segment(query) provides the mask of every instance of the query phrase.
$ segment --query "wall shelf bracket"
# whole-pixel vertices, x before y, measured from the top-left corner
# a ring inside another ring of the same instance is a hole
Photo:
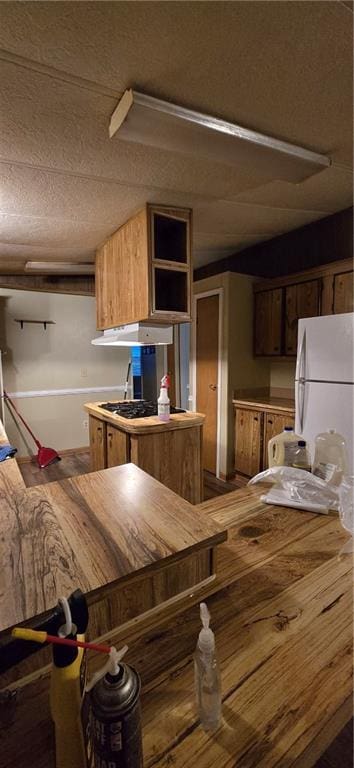
[[[26,324],[42,324],[45,330],[47,329],[47,325],[55,324],[55,322],[50,320],[33,320],[25,319],[21,318],[23,319],[14,319],[14,321],[20,324],[21,329],[23,329],[25,323]]]

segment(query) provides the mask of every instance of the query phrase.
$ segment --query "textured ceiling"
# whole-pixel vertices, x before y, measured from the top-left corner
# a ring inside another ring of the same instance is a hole
[[[85,261],[93,259],[95,248],[146,201],[193,207],[194,215],[195,266],[199,266],[352,205],[352,6],[341,1],[235,2],[0,2],[0,94],[1,124],[0,147],[0,270],[30,258]],[[255,166],[240,174],[237,168],[176,153],[108,138],[109,119],[123,90],[129,87],[226,119],[331,156],[334,165],[297,186],[277,181],[262,185]]]

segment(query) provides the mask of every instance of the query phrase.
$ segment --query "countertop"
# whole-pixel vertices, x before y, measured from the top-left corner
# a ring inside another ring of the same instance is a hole
[[[153,416],[135,419],[127,419],[114,414],[109,413],[100,407],[100,403],[88,403],[83,406],[89,414],[108,423],[109,423],[128,433],[135,434],[143,434],[155,432],[162,432],[179,429],[188,428],[194,426],[200,426],[204,423],[205,415],[194,412],[189,412],[178,414],[171,414],[170,422],[162,422],[157,416]]]
[[[117,643],[129,642],[127,661],[138,669],[142,678],[142,706],[145,768],[235,768],[311,768],[352,715],[351,669],[352,633],[351,555],[338,560],[338,552],[347,537],[336,516],[326,516],[266,505],[259,501],[261,488],[245,488],[205,502],[199,508],[208,520],[228,527],[229,537],[218,549],[219,575],[208,603],[221,667],[223,702],[223,722],[215,734],[205,734],[199,723],[194,703],[193,655],[200,626],[197,598],[187,595],[184,606],[159,606],[157,614],[145,616],[140,624],[123,627]],[[36,690],[36,707],[33,707],[33,690],[27,685],[18,701],[21,730],[16,759],[11,759],[11,728],[4,729],[2,754],[8,768],[30,768],[28,753],[38,768],[54,768],[52,731],[43,725],[48,709],[47,689],[44,684]]]
[[[22,476],[15,458],[10,458],[0,463],[0,508],[1,506],[1,500],[3,496],[7,496],[13,490],[19,490],[25,486]],[[0,446],[3,445],[10,443],[9,442],[4,426],[0,419]]]
[[[130,661],[141,669],[143,678],[144,764],[156,768],[214,768],[264,768],[298,766],[310,768],[349,719],[353,709],[351,671],[352,643],[352,559],[350,555],[339,560],[338,551],[347,537],[336,516],[330,517],[264,505],[259,501],[260,489],[245,488],[201,504],[208,518],[228,526],[229,540],[219,548],[219,591],[208,599],[221,667],[223,700],[223,723],[214,735],[206,734],[201,728],[195,711],[193,681],[193,652],[200,624],[198,606],[162,623],[132,645]]]
[[[121,466],[21,490],[14,486],[11,493],[1,495],[0,503],[2,523],[2,534],[0,548],[1,578],[3,585],[0,589],[0,631],[42,614],[54,606],[59,595],[67,594],[80,587],[89,600],[102,588],[124,581],[129,575],[156,568],[163,562],[170,563],[202,547],[212,546],[226,539],[226,532],[196,508],[133,464],[126,464]]]
[[[260,397],[257,396],[253,397],[245,397],[232,399],[233,404],[240,407],[244,407],[271,412],[285,413],[294,416],[295,414],[295,401],[291,399],[268,396]]]

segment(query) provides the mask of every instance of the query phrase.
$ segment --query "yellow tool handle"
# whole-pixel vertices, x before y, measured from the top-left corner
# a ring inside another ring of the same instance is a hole
[[[30,629],[18,627],[13,629],[11,634],[14,638],[32,641],[39,643],[45,643],[47,639],[47,632],[43,631],[38,631]]]

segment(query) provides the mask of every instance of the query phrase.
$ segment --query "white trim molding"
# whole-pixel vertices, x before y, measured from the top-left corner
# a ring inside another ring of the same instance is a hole
[[[193,388],[192,395],[188,398],[192,405],[192,410],[197,412],[196,393],[196,330],[197,308],[197,300],[215,295],[219,296],[218,338],[218,372],[217,395],[217,429],[216,462],[216,476],[220,479],[220,459],[221,437],[221,404],[222,400],[221,396],[222,384],[222,346],[224,290],[223,286],[193,295],[193,311],[192,315],[193,319],[191,338],[191,359],[190,363],[192,387]]]
[[[79,395],[106,392],[124,392],[126,386],[122,385],[118,385],[116,386],[90,387],[85,388],[59,389],[41,390],[9,392],[8,394],[10,398],[17,399],[44,397],[52,397],[72,395]],[[131,393],[132,388],[129,384],[128,389]]]

